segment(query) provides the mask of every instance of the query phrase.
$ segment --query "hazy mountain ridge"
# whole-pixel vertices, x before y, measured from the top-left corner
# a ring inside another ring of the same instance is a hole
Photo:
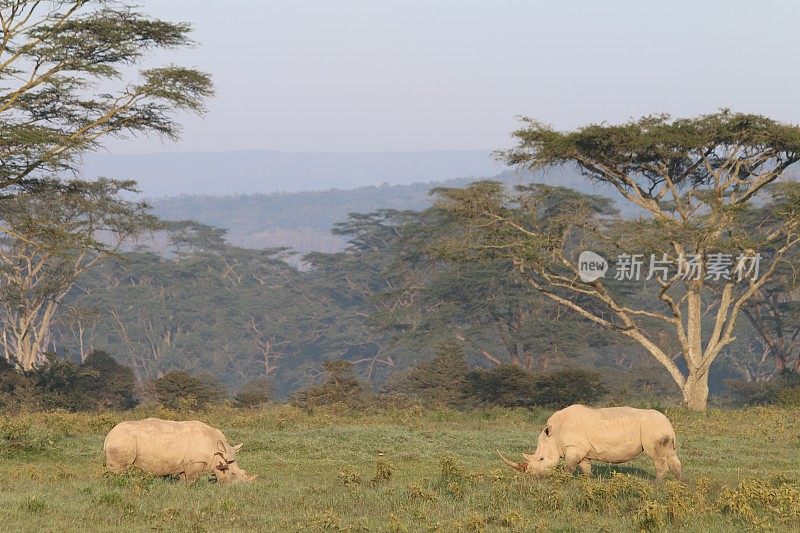
[[[318,191],[332,189],[350,189],[384,183],[391,185],[404,185],[435,180],[445,180],[471,176],[476,178],[495,175],[505,169],[504,165],[494,160],[489,150],[354,153],[286,152],[263,150],[247,150],[226,152],[176,152],[145,154],[114,154],[94,153],[84,157],[82,174],[90,179],[99,176],[136,180],[145,195],[151,197],[174,196],[187,193],[201,195],[222,195],[285,192]]]
[[[466,186],[472,179],[456,179],[442,182],[418,183],[407,185],[387,185],[362,187],[349,190],[333,189],[322,191],[217,196],[203,195],[186,195],[148,200],[158,217],[168,220],[192,219],[209,225],[228,229],[228,242],[250,248],[283,246],[290,247],[302,253],[313,251],[331,252],[341,250],[346,244],[340,237],[330,234],[335,222],[345,221],[349,213],[365,213],[380,209],[419,210],[431,205],[430,189],[439,186]]]
[[[338,251],[345,245],[343,240],[329,233],[335,223],[346,220],[348,213],[368,213],[379,209],[420,210],[432,205],[431,189],[438,187],[464,187],[476,178],[459,178],[455,179],[405,185],[374,185],[347,190],[336,189],[290,193],[248,194],[220,196],[202,195],[186,195],[148,200],[158,217],[168,220],[190,219],[229,230],[228,239],[231,243],[250,248],[288,246],[302,253],[312,251]],[[565,186],[589,193],[613,196],[612,190],[589,183],[570,169],[555,169],[533,176],[507,171],[490,178],[511,185],[534,182]]]

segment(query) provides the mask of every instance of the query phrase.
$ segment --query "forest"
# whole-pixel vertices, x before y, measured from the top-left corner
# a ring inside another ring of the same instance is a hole
[[[519,278],[507,257],[464,261],[448,256],[446,238],[459,230],[459,221],[438,205],[419,210],[382,209],[367,213],[352,213],[344,220],[333,224],[332,236],[346,243],[340,252],[309,252],[299,260],[295,251],[287,248],[252,249],[229,244],[226,230],[191,221],[166,221],[153,218],[149,207],[118,198],[114,201],[129,206],[128,225],[134,217],[141,223],[133,240],[110,253],[101,247],[87,253],[92,260],[103,258],[68,282],[41,349],[62,359],[83,363],[94,351],[108,354],[132,369],[137,381],[144,383],[178,370],[194,375],[209,375],[232,395],[249,383],[261,383],[271,397],[286,398],[295,390],[324,382],[330,375],[322,365],[327,361],[346,361],[370,390],[384,394],[408,389],[411,370],[428,369],[435,388],[445,389],[472,369],[492,370],[510,384],[519,379],[509,367],[526,373],[528,392],[507,384],[511,392],[496,392],[489,403],[504,403],[496,398],[517,394],[508,405],[524,405],[535,376],[562,368],[590,371],[609,398],[668,401],[679,393],[665,371],[635,344],[556,304]],[[797,370],[800,296],[790,268],[785,268],[761,296],[746,307],[735,340],[711,370],[711,390],[721,403],[776,400],[769,390],[782,372]],[[616,213],[612,199],[539,184],[533,187],[561,201],[589,202]],[[657,296],[654,285],[643,283],[626,290],[630,301],[645,305]],[[429,366],[438,353],[451,358],[443,377]],[[24,194],[13,200],[23,208]],[[617,224],[626,224],[630,217],[621,217]]]
[[[592,123],[564,132],[532,117],[520,117],[509,148],[494,153],[502,168],[516,169],[494,179],[306,193],[213,198],[193,196],[157,201],[155,209],[142,200],[134,180],[82,175],[84,156],[102,149],[104,139],[130,140],[149,135],[175,142],[182,132],[178,117],[203,114],[215,91],[210,73],[169,63],[133,74],[126,67],[145,64],[151,52],[192,48],[191,25],[151,18],[134,6],[56,2],[48,9],[34,1],[3,4],[0,76],[9,81],[0,98],[0,334],[9,399],[15,387],[43,392],[100,386],[92,380],[121,363],[145,390],[193,379],[230,394],[259,382],[278,398],[316,395],[309,387],[342,384],[385,395],[425,383],[448,365],[466,371],[454,379],[465,396],[469,388],[521,405],[561,402],[536,398],[547,382],[580,383],[592,399],[602,393],[625,398],[673,399],[696,411],[706,410],[709,401],[773,401],[790,399],[800,361],[797,267],[800,244],[800,190],[792,169],[800,159],[800,127],[764,116],[722,109],[686,119],[658,113],[616,124]],[[650,271],[640,277],[644,258],[649,258]],[[601,271],[587,277],[587,264]],[[503,394],[508,383],[520,388]]]

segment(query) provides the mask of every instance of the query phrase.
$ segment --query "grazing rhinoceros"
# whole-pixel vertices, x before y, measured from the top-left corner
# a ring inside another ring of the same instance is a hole
[[[591,460],[612,463],[621,463],[634,459],[644,451],[655,463],[656,479],[661,480],[669,469],[678,480],[682,479],[682,467],[675,450],[675,432],[668,418],[658,411],[625,407],[600,408],[596,409],[580,405],[573,405],[554,413],[548,420],[538,439],[537,448],[533,455],[523,454],[524,461],[516,463],[507,459],[498,451],[503,461],[516,469],[535,476],[544,476],[553,470],[562,457],[565,461],[566,472],[572,473],[578,465],[585,476],[591,474]]]
[[[194,482],[203,472],[214,474],[218,482],[222,483],[254,480],[258,476],[249,474],[236,464],[236,454],[243,444],[231,446],[221,431],[199,421],[173,421],[150,418],[144,420],[120,422],[110,431],[103,442],[107,469],[114,473],[122,473],[132,465],[157,476],[178,475],[183,481]]]

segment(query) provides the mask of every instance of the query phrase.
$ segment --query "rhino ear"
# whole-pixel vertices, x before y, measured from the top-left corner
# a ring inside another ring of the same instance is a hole
[[[551,429],[549,425],[545,427],[544,431],[545,435],[549,437],[551,433]]]
[[[234,452],[237,452],[242,448],[243,444],[244,443],[240,443],[234,446],[233,447]]]

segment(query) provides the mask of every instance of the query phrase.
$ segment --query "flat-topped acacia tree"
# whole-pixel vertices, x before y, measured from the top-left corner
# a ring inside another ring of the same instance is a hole
[[[128,75],[137,64],[157,50],[191,46],[189,25],[152,19],[117,0],[0,0],[0,179],[0,192],[7,194],[40,178],[75,169],[83,152],[97,148],[104,138],[153,133],[170,138],[176,137],[179,128],[173,118],[176,111],[203,112],[203,101],[213,93],[210,76],[196,70],[172,65],[142,70],[137,77]]]
[[[800,240],[800,188],[797,183],[779,178],[800,158],[800,127],[780,123],[763,116],[740,114],[725,111],[690,119],[674,119],[662,114],[619,125],[590,125],[572,132],[561,132],[528,118],[514,134],[519,144],[501,155],[508,164],[537,169],[553,166],[573,165],[589,180],[613,186],[625,201],[638,207],[639,216],[625,219],[598,208],[595,199],[553,187],[525,186],[511,193],[495,182],[481,182],[464,189],[438,189],[437,206],[464,222],[463,232],[442,244],[442,249],[453,258],[498,257],[512,260],[517,270],[531,285],[550,298],[601,327],[611,329],[637,342],[671,374],[690,409],[705,410],[708,397],[708,370],[715,359],[733,342],[736,324],[743,305],[762,288]],[[579,275],[578,256],[586,249],[612,253],[639,254],[682,265],[683,272],[657,271],[648,283],[657,284],[651,298],[631,298],[634,293],[642,294],[642,289],[607,277],[584,282]],[[733,258],[727,279],[710,271],[722,255]],[[687,261],[696,260],[695,272],[687,276]],[[763,216],[753,221],[754,203]],[[761,252],[758,276],[752,267]]]

